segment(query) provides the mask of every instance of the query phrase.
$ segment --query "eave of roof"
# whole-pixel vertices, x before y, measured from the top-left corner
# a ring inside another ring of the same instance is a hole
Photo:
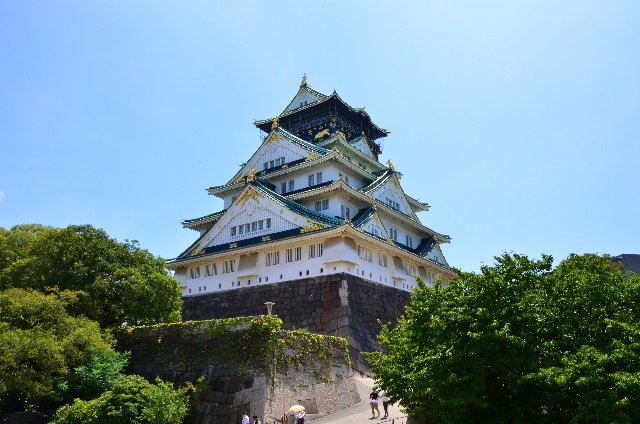
[[[182,223],[183,227],[188,228],[192,228],[204,224],[217,221],[226,211],[224,208],[223,210],[197,218],[183,220]]]

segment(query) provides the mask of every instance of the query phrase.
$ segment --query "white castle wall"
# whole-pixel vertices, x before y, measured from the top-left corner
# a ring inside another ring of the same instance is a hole
[[[348,273],[370,281],[408,291],[412,290],[416,283],[415,276],[420,275],[429,285],[440,275],[436,267],[428,270],[417,261],[411,260],[410,255],[402,258],[396,256],[395,261],[393,255],[365,246],[359,246],[350,238],[345,239],[330,239],[328,244],[320,239],[313,243],[293,244],[262,250],[251,255],[227,255],[224,259],[220,258],[202,262],[189,268],[183,272],[176,272],[175,277],[181,284],[184,296],[194,295],[234,289],[240,287],[281,282],[338,273]],[[310,257],[310,245],[315,245],[315,257]],[[277,251],[278,260],[274,265],[274,255]],[[298,247],[300,253],[299,260],[295,253]],[[291,261],[288,261],[288,250],[291,251]],[[270,266],[266,259],[270,253]],[[232,272],[230,265],[233,261]]]

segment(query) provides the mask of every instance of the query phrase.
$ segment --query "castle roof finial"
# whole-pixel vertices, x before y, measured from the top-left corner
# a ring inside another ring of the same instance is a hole
[[[278,128],[279,126],[279,116],[276,116],[273,120],[271,128],[272,130]]]
[[[391,171],[395,171],[395,170],[394,166],[390,160],[388,160],[387,163],[388,167]]]
[[[307,85],[307,78],[306,73],[304,73],[302,79],[301,84],[300,82],[300,87],[303,87]]]

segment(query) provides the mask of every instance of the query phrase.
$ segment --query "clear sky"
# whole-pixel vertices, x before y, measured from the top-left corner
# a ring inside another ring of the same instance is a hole
[[[198,233],[182,228],[180,222],[222,209],[222,201],[206,194],[205,188],[226,183],[261,143],[253,120],[269,118],[281,112],[295,94],[305,72],[312,87],[329,95],[334,89],[353,107],[365,107],[375,124],[392,132],[383,142],[382,162],[390,159],[401,173],[404,192],[430,204],[432,209],[419,215],[424,225],[453,238],[443,249],[450,265],[474,272],[506,250],[537,257],[544,252],[559,260],[571,253],[640,253],[640,3],[636,0],[524,1],[235,1],[54,1],[6,0],[0,2],[0,227],[26,223],[51,225],[92,224],[120,241],[135,240],[156,255],[172,259],[194,241]]]

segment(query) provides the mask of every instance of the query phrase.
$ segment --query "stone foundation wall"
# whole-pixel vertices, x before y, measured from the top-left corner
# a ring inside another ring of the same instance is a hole
[[[379,321],[394,324],[409,303],[410,293],[390,287],[370,282],[350,274],[335,274],[322,277],[317,277],[266,285],[241,287],[237,290],[185,297],[183,307],[183,320],[193,320],[212,319],[257,315],[266,313],[265,301],[275,302],[273,313],[282,319],[284,329],[305,328],[315,333],[345,337],[348,341],[353,369],[368,375],[368,365],[360,353],[381,349],[376,339],[380,329]]]

